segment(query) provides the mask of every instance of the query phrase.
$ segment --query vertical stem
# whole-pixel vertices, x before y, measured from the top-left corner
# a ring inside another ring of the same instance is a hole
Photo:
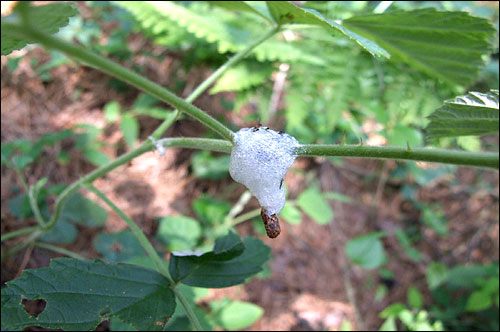
[[[193,326],[196,331],[202,331],[203,329],[196,315],[189,304],[184,296],[179,290],[179,289],[175,287],[171,287],[175,295],[179,300],[185,311]]]

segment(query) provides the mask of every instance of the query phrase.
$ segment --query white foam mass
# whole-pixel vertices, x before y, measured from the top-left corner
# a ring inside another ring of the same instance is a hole
[[[234,144],[231,154],[229,171],[232,178],[236,181],[245,185],[257,199],[268,215],[278,214],[282,209],[285,203],[285,188],[282,182],[285,175],[293,163],[296,157],[294,153],[295,148],[300,145],[296,139],[288,134],[271,130],[265,127],[259,127],[257,128],[243,128],[236,133],[234,139]]]

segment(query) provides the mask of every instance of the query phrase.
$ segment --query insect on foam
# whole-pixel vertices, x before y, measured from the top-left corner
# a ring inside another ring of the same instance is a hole
[[[272,130],[265,127],[242,128],[235,134],[229,169],[231,177],[236,181],[245,185],[258,200],[262,208],[261,214],[266,228],[267,235],[271,238],[277,237],[280,232],[279,222],[277,215],[282,209],[285,203],[285,189],[283,185],[283,178],[293,163],[296,157],[295,150],[300,145],[295,138],[285,133]]]

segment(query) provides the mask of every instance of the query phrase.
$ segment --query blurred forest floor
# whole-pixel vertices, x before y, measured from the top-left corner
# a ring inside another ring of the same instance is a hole
[[[388,267],[395,275],[394,281],[379,280],[376,272],[364,270],[349,263],[344,253],[344,245],[350,238],[372,231],[381,230],[393,235],[395,226],[419,225],[420,211],[401,196],[401,180],[392,179],[389,174],[397,162],[347,159],[339,166],[324,158],[298,158],[285,180],[292,199],[305,189],[313,174],[320,182],[322,190],[339,192],[354,198],[352,203],[332,202],[335,218],[329,225],[319,225],[306,217],[300,225],[282,224],[282,234],[274,240],[258,236],[272,248],[271,276],[265,280],[256,278],[244,285],[210,291],[203,303],[225,297],[253,302],[264,308],[265,314],[250,330],[303,330],[338,329],[345,318],[351,321],[354,328],[378,329],[381,323],[378,313],[389,304],[399,301],[404,303],[409,285],[413,285],[425,293],[425,271],[427,263],[434,261],[450,264],[488,263],[499,258],[499,197],[498,172],[457,167],[457,172],[437,179],[419,190],[417,196],[422,203],[441,203],[448,221],[449,236],[441,237],[428,228],[422,228],[422,239],[416,247],[424,258],[420,264],[410,260],[393,237],[384,239],[384,247],[391,259]],[[51,80],[45,83],[31,66],[31,59],[36,57],[41,64],[49,60],[48,53],[41,48],[31,48],[13,73],[6,66],[6,58],[2,56],[1,97],[1,143],[21,138],[36,139],[45,133],[60,131],[80,123],[88,123],[105,128],[99,140],[106,143],[103,151],[112,159],[126,151],[113,147],[124,139],[117,124],[106,125],[102,106],[114,99],[124,107],[131,105],[139,93],[134,87],[121,94],[108,86],[108,76],[90,68],[73,65],[63,65],[50,70]],[[114,202],[150,236],[156,233],[157,217],[180,214],[193,216],[191,202],[204,193],[234,202],[244,191],[243,186],[235,184],[229,177],[219,181],[194,178],[190,165],[191,150],[169,149],[163,158],[156,152],[148,152],[93,183]],[[26,176],[30,185],[45,175],[49,183],[71,183],[94,168],[79,152],[73,149],[71,141],[45,150],[41,160],[32,166]],[[163,86],[171,86],[173,78],[181,76],[187,81],[181,97],[185,97],[211,72],[203,68],[193,68],[187,73],[181,69],[182,55],[173,54],[160,62],[149,57],[137,57],[133,62],[145,68],[146,76]],[[50,259],[59,255],[41,248],[29,248],[2,262],[2,283],[19,276],[23,269],[47,266]],[[23,188],[13,170],[2,168],[1,187],[2,234],[20,228],[20,222],[10,212],[6,202],[16,195],[12,188]],[[205,94],[194,103],[201,108],[239,126],[251,126],[242,122],[243,116],[254,110],[246,106],[239,115],[224,110],[220,102],[220,95],[212,96]],[[93,237],[103,230],[80,227],[77,243],[63,246],[90,259],[100,256],[92,245]],[[164,136],[200,136],[206,130],[197,122],[187,117],[172,126]],[[160,121],[140,115],[140,140],[144,141]],[[126,224],[106,206],[109,216],[104,232],[113,232],[126,229]],[[388,295],[379,302],[374,300],[376,284],[387,282]],[[155,48],[140,36],[132,35],[129,41],[130,47]],[[236,226],[241,236],[255,234],[250,221]],[[70,162],[64,166],[56,161],[59,150],[66,150],[71,156]],[[469,190],[482,182],[488,182],[495,188],[490,190]],[[2,250],[15,244],[20,239],[11,239],[2,245]],[[244,211],[259,207],[253,198]],[[231,93],[224,93],[224,98],[231,100],[235,96]],[[24,226],[37,224],[31,218]],[[98,329],[107,329],[105,322]],[[436,167],[424,163],[421,167]]]

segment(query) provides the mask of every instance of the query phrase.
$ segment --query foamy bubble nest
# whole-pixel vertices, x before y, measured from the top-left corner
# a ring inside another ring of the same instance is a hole
[[[260,204],[268,215],[278,214],[282,209],[285,203],[285,190],[283,182],[284,177],[296,158],[295,149],[300,145],[295,138],[285,133],[272,130],[265,127],[255,127],[251,128],[243,128],[236,133],[233,141],[234,145],[231,154],[229,171],[232,178],[236,181],[245,185],[258,200]]]

